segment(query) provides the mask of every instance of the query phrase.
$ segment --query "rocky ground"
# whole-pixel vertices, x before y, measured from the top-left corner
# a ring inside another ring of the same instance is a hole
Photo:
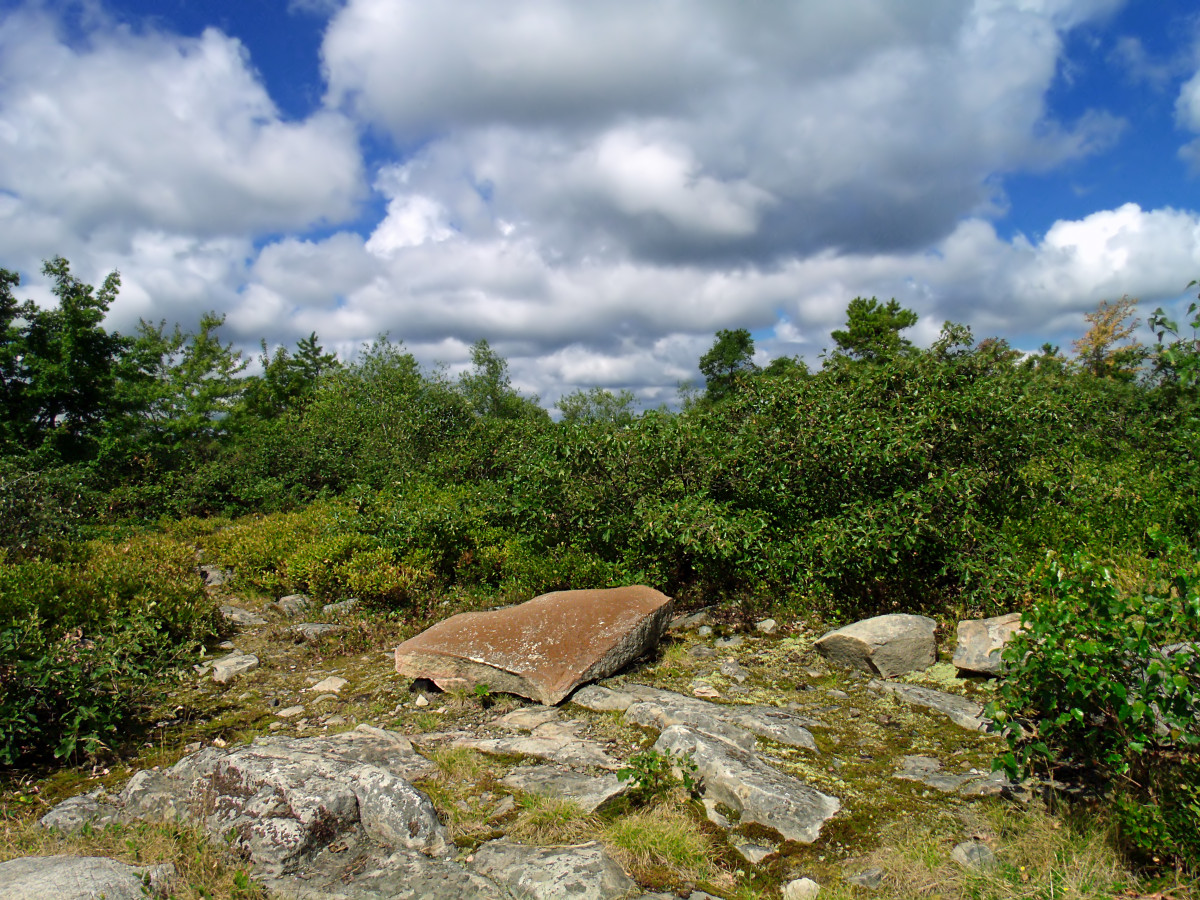
[[[484,691],[441,693],[428,683],[395,675],[391,650],[412,631],[350,604],[322,608],[295,598],[279,603],[230,592],[224,573],[210,569],[209,589],[218,596],[231,623],[230,641],[198,663],[194,677],[165,691],[156,729],[131,767],[41,784],[43,812],[69,792],[78,796],[46,820],[62,830],[197,807],[197,783],[224,785],[205,809],[211,836],[227,836],[273,803],[287,808],[267,815],[274,831],[229,839],[251,862],[251,873],[280,897],[633,897],[637,896],[802,897],[819,886],[827,892],[888,889],[882,852],[915,827],[939,836],[936,851],[968,868],[993,864],[995,810],[1029,804],[1032,792],[990,773],[998,741],[980,728],[990,683],[959,678],[947,660],[889,682],[828,664],[812,647],[819,634],[799,622],[760,625],[722,620],[717,611],[680,618],[653,654],[554,708]],[[673,755],[694,766],[702,790],[694,801],[665,777],[639,796],[616,774]],[[650,846],[666,822],[694,840],[703,859]]]

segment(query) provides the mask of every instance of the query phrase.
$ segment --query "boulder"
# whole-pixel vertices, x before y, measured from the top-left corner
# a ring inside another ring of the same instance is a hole
[[[267,604],[289,618],[294,618],[300,615],[313,605],[313,601],[305,594],[293,594],[282,597],[277,601]]]
[[[928,617],[906,614],[889,614],[860,621],[825,634],[815,644],[815,649],[831,662],[866,671],[885,678],[925,669],[936,661],[935,621]]]
[[[22,857],[0,863],[0,900],[113,900],[144,900],[148,896],[163,896],[167,881],[176,874],[173,865],[168,864],[146,867],[133,867],[105,857],[81,857],[58,855],[42,857]]]
[[[1001,673],[1002,663],[1001,654],[1005,646],[1020,629],[1021,613],[1011,613],[1002,616],[984,619],[960,621],[957,627],[957,642],[952,663],[962,672],[992,676],[997,676]]]
[[[218,608],[226,621],[233,625],[245,627],[250,626],[262,626],[268,624],[265,618],[249,610],[231,605],[222,605]]]
[[[554,706],[578,686],[613,673],[653,648],[670,620],[672,605],[670,598],[647,586],[633,586],[611,589],[554,592],[503,610],[457,614],[400,645],[395,652],[396,671],[404,676],[429,678],[443,689],[455,688],[468,689],[481,683],[494,691],[519,695]]]
[[[405,737],[366,725],[354,731],[310,739],[259,738],[250,746],[229,750],[211,747],[192,754],[166,770],[142,770],[129,781],[120,798],[123,819],[178,820],[196,817],[214,843],[229,840],[268,878],[295,871],[306,859],[340,838],[359,834],[388,848],[441,857],[452,850],[429,799],[409,783],[432,772],[433,765],[415,753]]]
[[[822,825],[842,807],[839,800],[775,769],[752,754],[684,725],[672,725],[663,731],[653,748],[660,753],[690,754],[703,781],[704,796],[739,812],[741,825],[754,824],[773,830],[787,840],[812,844],[819,836]]]
[[[781,900],[814,900],[820,892],[820,885],[812,879],[805,877],[790,882],[782,887]]]

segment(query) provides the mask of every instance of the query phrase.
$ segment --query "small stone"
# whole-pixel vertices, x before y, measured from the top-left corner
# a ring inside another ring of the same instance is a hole
[[[806,877],[791,881],[783,887],[781,897],[785,900],[815,900],[820,891],[820,884]]]
[[[868,890],[876,890],[881,886],[884,873],[882,869],[876,868],[871,868],[855,874],[845,877],[846,882],[850,883]]]
[[[246,609],[230,605],[223,605],[219,608],[223,617],[231,624],[244,627],[266,625],[267,621],[261,616]]]
[[[698,636],[703,637],[710,637],[713,633],[713,629],[710,625],[705,625],[698,628],[697,632]]]
[[[693,695],[697,697],[708,699],[716,699],[721,697],[721,693],[714,687],[706,682],[700,681],[695,681],[691,686]]]
[[[831,698],[844,700],[849,699],[850,695],[844,691],[837,689],[830,689],[826,692]]]
[[[252,654],[246,654],[237,651],[219,659],[214,662],[211,677],[213,682],[223,684],[258,667],[259,661],[258,657]]]
[[[301,594],[292,594],[280,598],[279,600],[269,605],[290,618],[294,618],[302,613],[311,606],[313,601],[307,595]]]
[[[329,616],[336,616],[348,614],[352,612],[359,606],[360,602],[357,598],[349,598],[343,601],[324,605],[322,609],[323,614]]]
[[[739,855],[752,865],[759,865],[765,859],[778,851],[778,847],[765,845],[760,843],[753,842],[739,835],[731,835],[730,844]]]
[[[227,747],[227,742],[223,738],[217,737],[212,740],[212,745],[220,749]]]
[[[692,647],[689,651],[689,655],[697,659],[714,658],[720,655],[715,648],[699,645]]]
[[[491,822],[502,818],[512,812],[516,807],[516,803],[514,799],[511,795],[506,795],[499,801],[490,813],[488,817]]]
[[[304,706],[300,705],[296,705],[278,710],[275,714],[278,718],[287,719],[292,718],[302,714],[305,710]]]
[[[415,706],[422,708],[429,706],[429,701],[424,694],[419,694],[415,701]]]
[[[232,651],[237,649],[232,641],[222,641],[217,645],[218,649],[226,651]]]
[[[309,691],[319,693],[327,693],[331,692],[335,694],[348,683],[346,679],[338,676],[330,676],[305,689]]]
[[[341,716],[335,715],[327,717],[323,721],[326,726],[340,726],[346,724],[346,719]]]
[[[731,637],[719,638],[713,644],[719,649],[735,649],[741,646],[744,642],[744,638],[740,635],[732,635]]]
[[[721,674],[733,679],[740,683],[744,682],[750,673],[734,659],[726,659],[721,664],[719,670]]]
[[[960,865],[966,868],[979,869],[991,868],[996,862],[995,853],[986,845],[977,841],[966,841],[955,846],[951,853],[951,858]]]
[[[311,642],[324,635],[337,633],[345,630],[345,626],[323,623],[304,623],[292,626],[291,631],[296,638],[306,642]]]
[[[274,731],[280,729],[284,727],[284,723],[278,721],[274,721],[268,725],[269,730]]]
[[[322,694],[317,697],[315,701],[317,703],[321,703],[331,701],[338,699],[337,694]]]
[[[767,618],[756,623],[755,628],[759,633],[770,635],[775,634],[778,626],[776,620],[772,618]]]
[[[187,753],[193,753],[201,749],[202,743],[198,741],[188,743],[184,747],[184,751]]]

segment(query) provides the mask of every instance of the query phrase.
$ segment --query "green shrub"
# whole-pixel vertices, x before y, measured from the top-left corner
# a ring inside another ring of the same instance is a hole
[[[1023,615],[1023,628],[1003,654],[1009,668],[992,713],[1008,739],[1010,750],[997,761],[1012,773],[1070,767],[1096,775],[1115,791],[1118,828],[1126,845],[1145,857],[1171,857],[1190,868],[1200,868],[1196,828],[1200,821],[1196,774],[1200,767],[1200,561],[1169,570],[1165,559],[1149,582],[1133,592],[1122,591],[1112,569],[1076,552],[1065,561],[1050,559],[1042,569],[1043,596]]]

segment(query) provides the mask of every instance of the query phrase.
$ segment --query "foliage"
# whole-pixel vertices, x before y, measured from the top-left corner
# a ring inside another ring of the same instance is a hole
[[[617,770],[618,780],[630,782],[633,792],[641,802],[650,803],[664,800],[680,787],[692,798],[696,798],[702,789],[696,762],[689,752],[665,753],[651,749],[631,755],[625,766]]]
[[[1145,348],[1138,342],[1130,340],[1141,322],[1133,315],[1138,301],[1126,296],[1115,302],[1102,301],[1096,310],[1084,316],[1091,327],[1073,346],[1080,368],[1096,377],[1131,380],[1146,354]]]
[[[1143,856],[1172,857],[1189,868],[1200,868],[1200,847],[1194,838],[1200,821],[1200,725],[1195,714],[1200,705],[1200,555],[1181,567],[1168,568],[1168,559],[1162,560],[1150,582],[1131,592],[1122,591],[1113,570],[1078,552],[1064,562],[1051,558],[1042,570],[1043,599],[1037,600],[1022,618],[1023,627],[1004,654],[1008,669],[994,713],[1011,746],[1000,762],[1012,772],[1066,765],[1093,772],[1117,791],[1117,820],[1125,843]]]
[[[873,297],[869,300],[856,296],[847,307],[847,322],[845,330],[834,330],[831,335],[836,345],[838,354],[864,361],[883,362],[913,351],[913,345],[908,339],[901,337],[900,332],[914,326],[918,319],[915,312],[901,307],[898,301],[894,298],[883,304]]]
[[[562,422],[567,425],[604,423],[614,425],[630,425],[636,416],[634,407],[636,399],[633,393],[627,390],[622,390],[616,394],[598,387],[587,390],[578,390],[559,399],[556,404],[562,415]]]
[[[699,369],[706,379],[706,398],[712,401],[719,401],[730,396],[736,391],[739,378],[757,370],[752,361],[754,350],[754,342],[749,330],[743,328],[732,330],[724,329],[717,331],[715,344],[700,358]]]

